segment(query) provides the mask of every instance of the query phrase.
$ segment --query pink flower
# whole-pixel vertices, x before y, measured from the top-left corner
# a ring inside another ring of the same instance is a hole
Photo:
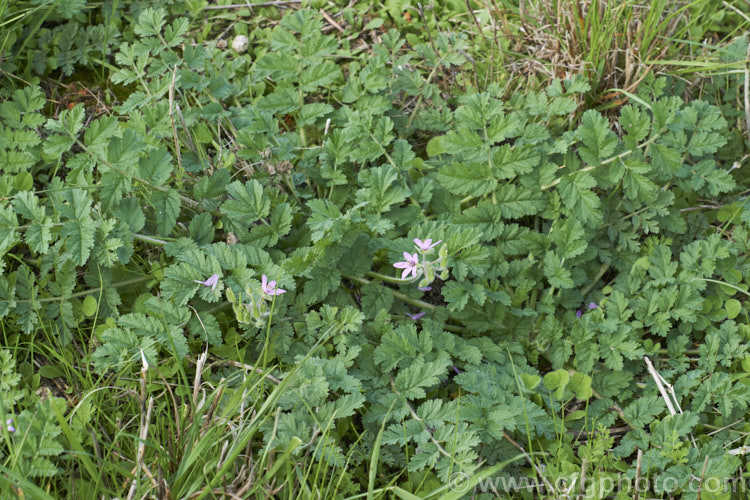
[[[211,287],[212,291],[216,288],[219,277],[219,275],[218,274],[214,274],[206,280],[204,281],[192,280],[195,282],[202,285]]]
[[[426,252],[430,250],[440,243],[443,240],[439,240],[433,244],[431,239],[427,239],[423,241],[415,238],[414,242],[417,246],[422,252]]]
[[[591,309],[595,309],[599,307],[595,302],[592,302],[588,304],[588,307],[591,311]]]
[[[16,431],[16,429],[13,425],[13,419],[8,419],[7,421],[6,419],[7,431],[11,433],[12,433]],[[1,426],[0,424],[0,431],[3,427],[2,424]]]
[[[405,279],[410,273],[415,277],[417,276],[417,268],[419,263],[419,259],[416,253],[410,255],[408,252],[403,252],[404,257],[405,261],[395,263],[393,266],[397,268],[404,269],[401,279]]]
[[[272,296],[281,295],[287,291],[276,287],[277,283],[276,281],[268,281],[267,277],[264,273],[262,276],[262,289],[265,294]]]

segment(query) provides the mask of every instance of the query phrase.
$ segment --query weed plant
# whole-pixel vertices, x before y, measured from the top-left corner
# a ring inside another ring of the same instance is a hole
[[[368,3],[286,2],[257,7],[179,3],[4,2],[0,97],[0,490],[4,498],[571,498],[640,497],[738,498],[746,455],[750,398],[748,287],[750,245],[747,167],[747,38],[712,47],[698,70],[681,61],[711,36],[737,35],[743,13],[731,2],[706,17],[711,2],[653,3],[654,13],[633,2],[580,4],[588,10],[572,17],[565,3],[508,5],[417,5],[401,0],[378,7]],[[531,48],[486,32],[518,21],[526,36],[548,36],[581,62],[520,87],[502,68]],[[637,47],[640,54],[629,77],[621,59]],[[615,85],[619,92],[604,116],[597,108]],[[235,34],[249,38],[246,53],[231,49]],[[635,40],[626,35],[639,21],[645,27]],[[652,58],[670,75],[658,77]]]

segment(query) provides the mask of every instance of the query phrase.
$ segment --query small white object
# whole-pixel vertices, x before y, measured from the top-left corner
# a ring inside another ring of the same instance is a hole
[[[236,52],[240,54],[245,52],[249,45],[249,40],[246,36],[242,35],[237,35],[234,39],[232,43],[232,47]]]

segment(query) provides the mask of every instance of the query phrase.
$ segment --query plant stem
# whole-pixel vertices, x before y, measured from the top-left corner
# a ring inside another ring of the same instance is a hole
[[[101,292],[105,287],[98,287],[74,293],[70,295],[39,299],[32,302],[43,303],[50,303],[85,296],[96,293]],[[144,276],[146,277],[136,278],[106,285],[107,288],[117,288],[144,282],[153,279],[151,276]],[[33,301],[28,300],[18,300],[17,303],[29,303]]]
[[[417,278],[407,279],[400,279],[374,272],[370,271],[366,273],[368,276],[392,283],[400,284],[404,284],[413,283]]]
[[[154,244],[159,246],[163,246],[167,244],[167,241],[161,240],[150,236],[134,233],[132,235],[134,239]]]
[[[155,185],[145,179],[139,177],[128,173],[117,167],[110,162],[103,158],[101,158],[93,152],[75,135],[69,134],[76,144],[97,161],[126,177],[143,184],[148,187],[155,190],[166,193],[170,189]],[[188,197],[181,195],[179,195],[180,200],[186,205],[194,209],[202,210],[200,203],[195,201]]]
[[[403,301],[415,306],[425,309],[433,310],[437,308],[435,305],[422,301],[418,299],[414,299],[401,292],[391,290],[394,297],[398,298]],[[374,282],[363,278],[348,276],[346,276],[347,279],[361,283],[366,285]],[[377,274],[375,273],[366,273],[369,274]]]

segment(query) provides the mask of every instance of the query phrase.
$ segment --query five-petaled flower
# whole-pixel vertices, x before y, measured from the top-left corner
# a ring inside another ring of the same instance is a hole
[[[428,252],[443,240],[439,240],[433,244],[431,239],[427,239],[423,241],[415,237],[414,242],[421,252]]]
[[[265,294],[270,296],[274,296],[286,293],[286,290],[282,289],[276,287],[278,282],[272,281],[269,282],[267,277],[264,273],[262,276],[262,289]]]
[[[410,273],[415,277],[417,276],[417,271],[419,263],[419,259],[417,253],[411,254],[407,252],[403,252],[404,257],[405,261],[395,263],[393,267],[404,269],[401,279],[405,279]]]
[[[192,280],[195,282],[199,284],[201,284],[208,287],[209,286],[211,287],[212,291],[216,288],[218,282],[219,276],[218,274],[214,274],[206,280],[204,281]]]

